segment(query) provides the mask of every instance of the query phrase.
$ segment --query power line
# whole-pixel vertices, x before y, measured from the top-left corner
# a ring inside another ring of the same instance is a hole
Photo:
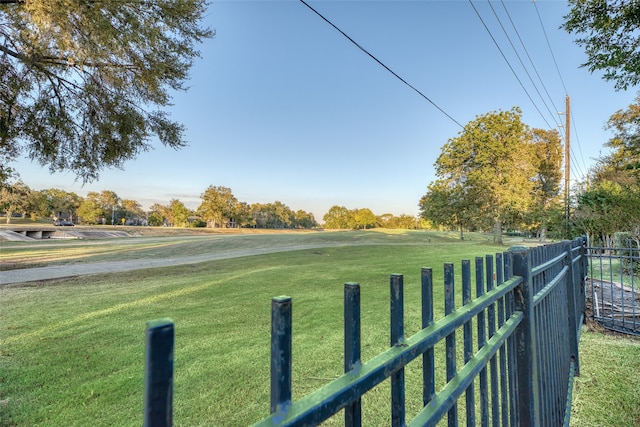
[[[368,51],[349,36],[325,17],[303,0],[299,0],[303,4],[344,36],[353,44],[375,61],[408,87],[412,89],[431,104],[448,118],[462,128],[465,127],[446,112],[433,101],[416,88],[401,77]]]
[[[520,63],[533,87],[550,115],[554,119],[556,119],[556,115],[552,112],[538,88],[527,68],[524,63],[509,34],[506,30],[502,23],[502,21],[497,13],[490,0],[487,0],[488,4],[492,11],[505,36],[518,60]],[[515,30],[515,26],[513,26],[516,34],[518,34],[517,30]],[[512,25],[514,23],[511,21]]]
[[[550,43],[540,14],[535,0],[533,2],[542,30],[553,60],[555,66],[561,81],[563,87],[566,93],[568,93],[566,86],[563,79],[558,65]]]
[[[550,42],[540,13],[535,0],[533,0],[534,7],[543,33],[549,50],[555,66],[557,72],[560,80],[565,91],[565,93],[568,93],[567,89],[555,56]],[[583,166],[587,170],[582,151],[579,138],[577,136],[577,132],[574,133],[574,134],[580,155],[580,160]],[[585,179],[585,174],[581,169],[575,155],[572,150],[572,155],[574,158],[574,165],[578,168],[578,172],[582,175],[580,179]],[[572,122],[574,131],[576,131],[575,118],[575,112],[572,118]]]
[[[501,3],[505,12],[520,43],[541,85],[552,106],[554,111],[559,111],[554,102],[543,80],[540,75],[536,66],[528,51],[524,42],[521,37],[519,32],[505,4],[504,0],[501,0]]]
[[[520,79],[499,45],[485,22],[477,9],[471,0],[467,0],[473,9],[483,25],[485,29],[488,33],[493,42],[497,48],[518,82],[533,105],[540,115],[543,120],[547,124],[548,128],[553,128],[546,119],[534,101],[524,85]]]

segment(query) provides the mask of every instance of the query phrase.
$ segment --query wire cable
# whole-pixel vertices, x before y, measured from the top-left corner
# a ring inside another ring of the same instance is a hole
[[[550,42],[540,13],[535,0],[533,0],[533,4],[543,33],[549,50],[559,77],[566,94],[568,94],[567,89],[555,56]],[[586,164],[583,156],[579,138],[577,136],[577,131],[575,135],[581,162],[586,169]],[[574,163],[578,169],[584,179],[584,173],[580,169],[578,161],[574,157]],[[576,128],[575,123],[575,113],[572,113],[572,121],[574,132]],[[571,149],[574,147],[570,147]]]
[[[493,42],[497,48],[518,82],[533,105],[540,115],[543,120],[547,125],[549,129],[553,128],[546,119],[534,101],[524,85],[513,68],[491,32],[477,9],[474,4],[472,0],[467,0],[473,9],[483,25],[485,29],[488,33]]]
[[[500,17],[490,1],[492,0],[488,0],[487,2],[500,26],[505,36],[518,60],[529,80],[534,89],[538,95],[544,106],[555,122],[557,118],[556,114],[550,109],[541,93],[524,63],[509,34],[504,26]],[[553,124],[557,125],[558,121]],[[517,29],[516,32],[517,35]]]
[[[504,0],[500,0],[504,10],[519,41],[539,81],[555,112],[560,111],[554,102],[544,82],[539,73],[534,61],[531,57],[521,36],[508,10]]]
[[[431,104],[448,118],[455,123],[461,128],[465,128],[461,124],[439,106],[419,90],[410,84],[377,58],[354,40],[320,13],[303,0],[299,1],[316,14],[340,33],[363,52],[407,86],[412,89]]]
[[[534,7],[536,11],[546,42],[549,49],[551,53],[552,58],[560,79],[563,87],[566,93],[568,94],[568,92],[557,62],[554,54],[547,34],[538,8],[535,0],[533,0]]]

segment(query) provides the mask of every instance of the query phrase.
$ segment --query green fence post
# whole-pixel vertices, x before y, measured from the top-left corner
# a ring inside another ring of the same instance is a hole
[[[520,424],[525,426],[539,427],[540,418],[538,401],[539,397],[539,389],[537,369],[537,352],[534,336],[534,320],[533,287],[531,269],[531,251],[521,247],[514,247],[509,250],[512,255],[513,275],[522,277],[522,283],[515,288],[515,310],[523,313],[523,320],[518,326],[515,333],[517,368],[518,409]]]
[[[270,412],[276,415],[278,419],[283,420],[291,406],[292,396],[292,378],[291,374],[292,370],[292,298],[288,296],[281,296],[272,298],[271,364],[271,389]]]
[[[160,319],[147,322],[146,327],[145,378],[144,411],[143,426],[148,427],[172,427],[173,372],[174,368],[174,323],[169,319]]]
[[[566,276],[567,303],[568,313],[569,338],[570,338],[569,346],[571,358],[574,362],[575,374],[579,376],[579,352],[578,354],[579,336],[578,329],[581,325],[579,324],[580,314],[578,310],[577,298],[578,294],[576,287],[577,283],[576,279],[579,272],[574,271],[572,245],[572,241],[563,241],[563,246],[566,253],[566,264],[568,268]]]

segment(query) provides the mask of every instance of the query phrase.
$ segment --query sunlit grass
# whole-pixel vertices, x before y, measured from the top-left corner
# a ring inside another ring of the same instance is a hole
[[[407,247],[401,244],[330,247],[280,253],[186,266],[54,281],[43,284],[4,287],[0,290],[2,323],[0,355],[0,401],[4,402],[0,425],[139,425],[141,421],[145,321],[170,316],[176,323],[175,425],[248,425],[268,415],[269,395],[270,304],[272,296],[286,294],[294,298],[294,397],[301,397],[342,373],[342,296],[344,282],[359,281],[362,287],[363,359],[368,359],[389,346],[388,282],[391,272],[405,273],[407,335],[419,330],[419,268],[432,265],[441,279],[443,262],[491,252],[492,246],[441,241],[437,248],[417,244],[414,236]],[[368,398],[367,412],[386,417],[388,393],[376,390]],[[365,235],[356,235],[360,242],[371,243]],[[386,239],[387,235],[368,233],[373,237]],[[340,235],[342,245],[349,239]]]
[[[597,331],[590,331],[582,333],[580,345],[580,367],[581,375],[575,379],[574,396],[572,408],[571,426],[579,427],[640,426],[640,338],[607,335]]]
[[[504,250],[481,236],[460,242],[455,234],[441,235],[422,232],[394,233],[378,232],[318,233],[299,235],[241,236],[237,238],[153,238],[134,239],[102,245],[61,242],[50,247],[59,254],[52,262],[65,264],[69,253],[81,254],[83,245],[92,260],[101,261],[121,256],[144,257],[147,249],[160,258],[208,251],[310,244],[308,249],[182,266],[0,287],[0,426],[139,426],[142,422],[144,343],[145,321],[169,316],[176,324],[174,421],[176,426],[247,426],[269,414],[270,309],[272,296],[287,294],[293,297],[293,398],[301,398],[343,373],[343,283],[356,281],[362,285],[362,357],[365,361],[389,347],[389,274],[405,273],[405,336],[410,336],[420,329],[420,267],[434,267],[436,319],[443,315],[442,296],[443,262],[454,262],[459,275],[460,260]],[[389,425],[389,386],[387,381],[364,397],[365,425]],[[407,368],[407,412],[414,413],[419,409],[421,396],[420,369],[419,359]],[[639,368],[634,360],[621,358],[609,368],[611,383],[631,377],[637,385]],[[582,394],[575,422],[591,421],[592,416],[583,409],[600,399]],[[582,351],[590,354],[592,345],[602,345],[583,336]],[[341,425],[343,415],[339,414],[326,425]],[[614,389],[606,397],[614,405],[618,397]],[[588,372],[589,356],[581,359],[583,372]],[[8,249],[15,257],[22,245],[15,244]],[[339,246],[312,248],[313,243]],[[591,378],[598,378],[601,368],[596,368]],[[445,381],[440,373],[437,383]]]
[[[1,242],[0,259],[2,269],[25,268],[38,266],[74,263],[197,256],[213,252],[217,253],[249,249],[316,245],[320,247],[328,245],[373,245],[377,244],[390,245],[394,244],[435,246],[455,242],[461,245],[470,245],[489,241],[486,235],[475,233],[475,241],[457,242],[455,233],[415,231],[411,230],[369,230],[358,232],[311,232],[272,234],[243,234],[239,235],[221,234],[210,234],[179,236],[151,236],[83,241],[73,240],[50,240],[27,242]]]

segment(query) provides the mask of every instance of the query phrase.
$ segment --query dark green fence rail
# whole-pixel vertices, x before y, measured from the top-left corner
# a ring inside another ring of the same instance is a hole
[[[444,265],[445,317],[434,320],[432,268],[421,270],[422,304],[422,330],[407,339],[404,333],[404,276],[395,274],[390,276],[390,348],[367,362],[360,361],[360,287],[357,282],[344,285],[344,375],[298,401],[292,401],[291,361],[292,347],[292,298],[285,295],[272,299],[271,374],[271,415],[254,426],[316,426],[343,409],[345,426],[371,425],[362,419],[362,396],[388,378],[391,383],[390,426],[433,426],[445,418],[448,426],[457,426],[464,418],[466,425],[539,426],[559,426],[569,424],[573,378],[579,374],[578,342],[585,309],[586,238],[531,249],[513,248],[504,253],[475,258],[473,275],[471,260],[461,262],[462,306],[455,308],[454,264]],[[150,322],[147,331],[145,426],[169,426],[172,422],[173,324],[167,320]],[[405,366],[418,358],[422,359],[423,409],[407,423],[405,408]],[[445,344],[446,364],[441,368],[435,365],[434,348],[442,340]],[[447,382],[436,390],[436,374],[442,368]],[[463,349],[456,348],[457,334],[462,334]]]

